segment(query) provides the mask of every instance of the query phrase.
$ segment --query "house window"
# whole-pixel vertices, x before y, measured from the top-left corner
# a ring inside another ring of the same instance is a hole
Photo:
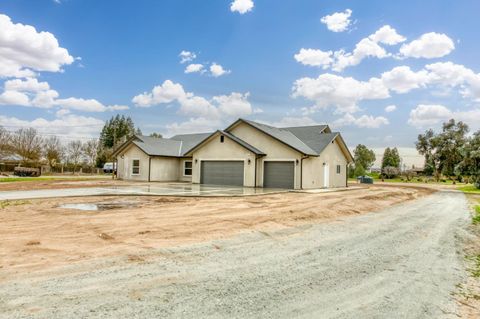
[[[336,168],[336,173],[339,174],[341,173],[341,165],[337,165]]]
[[[184,164],[184,176],[192,176],[192,161],[185,161]]]
[[[140,173],[140,160],[136,159],[135,158],[132,162],[132,175],[139,175]]]
[[[224,137],[222,134],[220,137],[220,142],[223,143],[224,143]]]

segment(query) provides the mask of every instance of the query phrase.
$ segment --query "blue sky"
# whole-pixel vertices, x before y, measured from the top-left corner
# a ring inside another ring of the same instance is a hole
[[[116,113],[130,115],[145,134],[155,131],[168,135],[187,132],[208,131],[226,126],[237,117],[244,117],[276,125],[294,125],[326,123],[341,131],[350,147],[359,143],[378,148],[388,146],[412,147],[418,133],[429,127],[439,127],[441,122],[451,117],[466,121],[474,129],[480,129],[480,67],[478,38],[480,1],[285,1],[263,0],[196,1],[178,0],[151,1],[37,0],[3,0],[0,5],[0,124],[11,130],[24,126],[34,126],[44,135],[59,134],[66,138],[85,138],[96,136],[104,121]],[[181,51],[197,57],[181,64]],[[197,72],[186,73],[188,66]]]

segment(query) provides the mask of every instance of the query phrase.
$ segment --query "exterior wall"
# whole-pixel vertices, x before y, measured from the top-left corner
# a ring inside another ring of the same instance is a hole
[[[255,154],[249,151],[227,137],[225,137],[223,143],[220,142],[220,136],[215,136],[212,140],[193,152],[193,168],[192,183],[200,183],[201,169],[201,161],[208,160],[222,160],[226,161],[231,160],[239,160],[244,161],[244,186],[251,187],[255,186],[254,182],[255,170],[254,171]],[[250,164],[248,164],[248,159],[250,159]]]
[[[117,174],[117,178],[125,180],[129,180],[148,181],[149,160],[149,156],[146,154],[139,148],[135,145],[132,144],[121,154],[117,158],[118,163]],[[135,159],[140,160],[140,170],[139,175],[132,175],[132,161]]]
[[[150,181],[179,181],[179,168],[178,170],[180,160],[178,158],[160,157],[151,157],[151,166]]]
[[[184,176],[184,162],[187,161],[192,161],[192,158],[183,158],[179,160],[178,175],[179,176],[178,180],[180,181],[191,182],[192,180],[192,176]],[[192,166],[193,168],[193,164],[192,162]],[[192,173],[193,175],[193,172]]]
[[[336,140],[324,149],[319,157],[310,157],[303,160],[303,189],[316,188],[320,188],[324,187],[324,168],[323,163],[327,163],[329,170],[329,183],[328,187],[346,187],[347,160]],[[336,169],[337,164],[341,166],[340,174],[337,174]]]
[[[232,134],[240,138],[268,155],[257,159],[257,187],[263,187],[263,169],[265,161],[291,161],[295,162],[295,182],[294,180],[295,189],[299,189],[301,185],[301,181],[300,162],[302,155],[298,152],[278,141],[266,134],[242,122],[231,130]],[[298,165],[296,162],[298,159]]]

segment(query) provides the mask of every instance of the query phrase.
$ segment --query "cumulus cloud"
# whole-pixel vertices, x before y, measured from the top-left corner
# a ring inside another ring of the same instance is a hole
[[[453,111],[445,106],[436,104],[420,104],[410,112],[408,123],[413,126],[420,128],[435,126],[452,118],[453,118],[459,121],[463,121],[475,128],[480,127],[480,109],[475,109],[464,111],[459,110]]]
[[[389,98],[393,92],[404,95],[414,89],[427,88],[439,88],[457,89],[464,98],[480,102],[480,73],[476,73],[462,65],[455,64],[451,62],[439,62],[433,64],[429,64],[418,71],[414,71],[406,66],[396,67],[389,71],[383,73],[380,78],[373,77],[366,81],[360,81],[350,77],[344,77],[328,73],[322,74],[316,78],[305,77],[294,81],[292,97],[300,97],[314,102],[314,106],[303,109],[305,115],[333,106],[338,113],[354,113],[359,110],[358,103],[364,100],[376,100]]]
[[[397,33],[395,29],[388,25],[384,25],[373,34],[369,36],[369,40],[370,39],[376,43],[382,43],[388,45],[395,45],[400,43],[406,41],[405,37]]]
[[[35,78],[28,78],[24,79],[14,79],[5,81],[3,94],[0,94],[0,105],[7,105],[24,106],[44,108],[60,107],[66,109],[71,109],[86,112],[99,112],[125,110],[128,109],[128,106],[122,105],[110,105],[106,106],[94,99],[85,99],[72,97],[64,99],[58,99],[59,95],[57,91],[51,89],[47,82],[40,82]]]
[[[189,73],[193,73],[202,72],[204,67],[202,64],[189,64],[186,68],[184,72],[188,74]]]
[[[32,26],[13,22],[7,15],[0,14],[0,77],[32,77],[36,76],[35,71],[39,71],[60,72],[63,65],[68,65],[74,62],[74,58],[69,53],[67,49],[60,47],[57,39],[52,33],[43,31],[39,32]]]
[[[437,58],[442,57],[448,54],[455,49],[454,42],[447,35],[433,32],[432,32],[421,35],[421,37],[409,43],[403,45],[400,49],[400,54],[405,57],[422,58]]]
[[[197,96],[190,92],[186,92],[181,84],[175,83],[170,80],[166,80],[163,84],[154,87],[151,92],[146,92],[136,96],[131,101],[139,107],[147,107],[175,102],[180,105],[179,112],[181,114],[196,117],[215,119],[220,119],[238,117],[253,114],[252,106],[248,100],[249,94],[248,92],[244,94],[233,92],[228,95],[215,96],[210,100],[200,96]]]
[[[381,78],[385,86],[394,91],[398,93],[405,93],[410,91],[410,90],[425,86],[429,81],[429,77],[428,72],[424,70],[417,72],[412,71],[409,66],[400,66],[394,68],[391,70],[382,74]]]
[[[212,63],[211,67],[210,65],[210,71],[213,77],[219,77],[223,75],[229,74],[230,72],[229,70],[225,70],[221,65],[215,63]]]
[[[389,124],[389,120],[382,116],[375,117],[370,115],[363,115],[357,118],[351,114],[347,113],[342,117],[338,119],[333,122],[333,126],[338,127],[353,125],[362,128],[378,128],[381,126]]]
[[[333,52],[331,51],[324,51],[316,49],[307,49],[303,48],[293,57],[299,62],[305,65],[318,66],[325,69],[330,68],[335,71],[341,72],[348,67],[358,65],[366,58],[373,57],[380,59],[393,56],[392,54],[387,52],[380,44],[389,45],[394,45],[402,42],[406,40],[403,36],[397,33],[396,30],[388,25],[385,25],[369,36],[360,40],[355,46],[352,52],[348,52],[342,49]]]
[[[305,65],[314,66],[320,66],[325,69],[329,67],[333,61],[334,61],[332,57],[333,53],[332,51],[324,51],[316,49],[306,49],[302,48],[298,53],[294,55],[295,60]]]
[[[193,52],[182,50],[179,55],[180,59],[181,59],[180,62],[182,64],[192,61],[196,58],[196,54]]]
[[[330,15],[325,16],[321,18],[321,22],[326,25],[329,30],[335,32],[342,32],[347,30],[351,23],[350,16],[351,18],[352,10],[348,9],[347,9],[343,12],[336,12]]]
[[[277,127],[291,127],[302,126],[315,125],[320,124],[308,116],[302,116],[298,117],[292,116],[287,116],[282,118],[278,121],[270,122],[262,122],[266,124]]]
[[[308,100],[315,102],[315,106],[308,109],[306,113],[313,112],[319,109],[330,107],[335,107],[337,112],[342,113],[353,113],[359,110],[357,103],[363,100],[371,100],[384,99],[390,97],[389,92],[380,79],[376,78],[372,78],[368,81],[359,81],[351,77],[344,77],[327,73],[321,75],[317,78],[309,78],[307,77],[296,80],[293,87],[293,97],[302,97]]]
[[[234,0],[231,4],[230,8],[231,12],[237,12],[241,14],[244,14],[252,10],[254,6],[254,2],[251,0]]]
[[[389,105],[385,107],[385,112],[389,113],[393,112],[397,109],[396,105]]]
[[[31,127],[37,129],[40,134],[52,135],[56,135],[62,138],[66,138],[77,139],[98,137],[99,134],[104,124],[103,120],[92,117],[81,116],[70,114],[60,113],[57,118],[50,120],[43,118],[37,118],[31,121],[19,119],[19,118],[0,115],[0,126],[4,126],[10,130],[14,130]]]

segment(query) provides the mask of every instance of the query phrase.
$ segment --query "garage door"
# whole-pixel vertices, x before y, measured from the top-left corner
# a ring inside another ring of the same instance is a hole
[[[294,189],[294,162],[285,162],[269,161],[265,161],[264,164],[264,188],[277,188]]]
[[[244,186],[244,161],[201,161],[201,184],[222,185],[227,185]]]

